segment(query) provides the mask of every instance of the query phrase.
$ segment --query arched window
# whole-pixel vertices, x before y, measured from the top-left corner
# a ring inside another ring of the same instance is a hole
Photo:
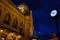
[[[0,8],[0,16],[1,14],[1,6]]]
[[[14,19],[13,22],[13,27],[16,28],[17,28],[18,21],[16,20],[18,19]]]
[[[23,35],[23,23],[20,23],[20,28],[19,26],[20,34],[21,35]]]
[[[6,14],[4,19],[4,23],[9,24],[10,24],[10,22],[11,18],[9,14]]]

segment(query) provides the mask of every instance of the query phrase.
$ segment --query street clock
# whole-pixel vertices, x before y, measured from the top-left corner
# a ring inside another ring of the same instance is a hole
[[[50,14],[51,17],[53,17],[57,16],[57,10],[52,10]]]

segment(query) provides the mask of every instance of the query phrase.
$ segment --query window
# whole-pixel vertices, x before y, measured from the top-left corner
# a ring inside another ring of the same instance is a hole
[[[0,16],[1,14],[1,7],[0,9]]]
[[[4,23],[9,24],[10,24],[10,19],[11,19],[9,14],[6,14],[4,19]]]
[[[20,28],[19,29],[20,31],[20,35],[23,35],[23,23],[20,23]]]
[[[13,27],[16,28],[17,28],[17,23],[18,25],[17,19],[14,19],[13,23]]]

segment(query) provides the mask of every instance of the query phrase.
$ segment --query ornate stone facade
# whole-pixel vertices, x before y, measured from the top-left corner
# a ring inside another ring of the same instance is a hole
[[[0,36],[2,32],[3,35],[3,32],[6,36],[6,40],[11,40],[13,37],[14,39],[13,40],[29,40],[29,38],[33,35],[33,31],[34,29],[33,25],[32,12],[33,11],[29,10],[29,15],[26,15],[22,14],[22,12],[16,7],[18,6],[16,6],[9,0],[0,0]],[[10,37],[11,39],[9,39]],[[2,37],[2,39],[3,39],[3,38]],[[20,38],[21,39],[19,39],[19,38]]]

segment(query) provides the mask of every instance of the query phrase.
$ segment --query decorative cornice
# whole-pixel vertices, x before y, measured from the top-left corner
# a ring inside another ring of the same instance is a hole
[[[13,11],[17,13],[17,15],[18,15],[22,17],[24,20],[25,17],[20,11],[17,7],[18,6],[16,6],[12,3],[10,1],[6,1],[2,0],[0,2],[4,4],[6,4],[4,5],[8,7]],[[10,3],[9,4],[9,2],[10,2]]]

